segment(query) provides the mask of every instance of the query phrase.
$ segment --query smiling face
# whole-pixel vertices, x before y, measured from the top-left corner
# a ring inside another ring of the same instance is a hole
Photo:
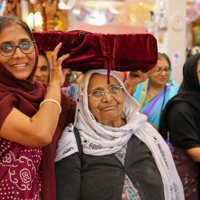
[[[123,110],[123,106],[124,98],[123,92],[122,92],[117,96],[112,96],[106,91],[104,97],[100,100],[94,100],[93,98],[89,96],[88,99],[89,108],[91,112],[99,123],[115,127],[119,127],[121,126],[123,122],[121,118],[121,114]],[[88,95],[90,94],[95,90],[101,90],[103,91],[108,90],[111,86],[115,85],[116,86],[120,86],[118,82],[114,77],[110,77],[110,83],[108,86],[107,81],[107,75],[93,74],[90,79],[88,86]]]
[[[159,58],[158,66],[157,70],[162,70],[162,73],[160,74],[155,73],[157,72],[152,73],[151,77],[150,75],[149,84],[150,84],[155,87],[161,88],[165,88],[164,87],[167,82],[169,78],[169,73],[167,73],[162,69],[169,69],[169,64],[166,59],[162,58],[160,60]]]
[[[14,55],[13,56],[5,57],[4,56],[0,54],[0,63],[18,79],[23,80],[27,79],[30,75],[33,69],[35,62],[35,49],[32,53],[28,54],[24,54],[19,48],[17,48]],[[18,45],[26,41],[31,41],[31,40],[26,31],[20,26],[16,24],[12,23],[11,24],[11,25],[4,28],[0,33],[0,45],[3,44],[11,44]]]
[[[50,73],[49,70],[48,63],[45,57],[41,55],[39,55],[38,65],[33,79],[37,80],[41,82],[47,83],[48,82],[49,74]]]

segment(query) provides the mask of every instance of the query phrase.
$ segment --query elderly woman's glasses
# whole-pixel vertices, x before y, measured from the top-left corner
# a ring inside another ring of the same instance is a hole
[[[163,70],[165,73],[166,74],[170,74],[168,73],[172,70],[168,68],[163,68],[165,69],[161,68],[157,68],[156,72],[155,73],[159,75],[162,74]]]
[[[15,54],[16,50],[16,48],[18,48],[25,54],[29,54],[33,52],[35,48],[35,41],[25,41],[27,42],[22,42],[22,43],[18,45],[10,44],[4,44],[0,45],[0,51],[1,55],[5,56],[6,57],[13,56]]]
[[[103,90],[105,91],[99,90],[94,90],[91,94],[87,95],[90,96],[92,99],[97,100],[101,100],[104,96],[106,91],[112,96],[116,96],[120,95],[122,91],[122,87],[120,86],[112,86],[107,90]]]

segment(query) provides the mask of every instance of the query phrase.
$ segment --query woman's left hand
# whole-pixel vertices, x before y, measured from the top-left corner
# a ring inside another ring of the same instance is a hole
[[[127,78],[124,84],[129,94],[139,83],[146,81],[153,72],[155,72],[158,66],[158,61],[157,64],[153,68],[148,71],[144,73],[140,70],[137,70],[137,74],[136,72],[131,72],[129,73]]]

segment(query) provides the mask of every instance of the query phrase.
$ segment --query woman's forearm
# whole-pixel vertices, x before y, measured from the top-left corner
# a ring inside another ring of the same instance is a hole
[[[57,126],[60,114],[60,109],[58,105],[52,101],[45,101],[41,106],[38,112],[30,119],[32,124],[36,124],[35,125],[36,130],[40,132],[43,136],[45,142],[45,138],[48,140],[46,141],[51,140]],[[54,100],[58,102],[60,105],[61,97],[61,92],[59,83],[55,82],[54,82],[49,85],[48,90],[45,96],[44,100]]]

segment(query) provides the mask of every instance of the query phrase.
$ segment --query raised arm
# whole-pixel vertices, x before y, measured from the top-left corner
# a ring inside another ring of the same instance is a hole
[[[37,113],[31,118],[19,111],[18,109],[14,108],[7,117],[4,122],[1,128],[0,132],[0,136],[5,139],[10,140],[17,143],[28,146],[44,146],[50,143],[56,129],[58,122],[60,113],[60,109],[56,102],[50,101],[45,101],[41,106]],[[60,87],[63,85],[64,79],[62,72],[62,66],[61,68],[62,61],[68,57],[68,55],[64,55],[57,60],[57,54],[62,44],[61,42],[55,49],[52,55],[52,62],[50,82],[46,95],[44,100],[50,99],[55,101],[60,104],[61,98],[61,92]]]
[[[144,74],[141,70],[137,70],[137,74],[136,72],[130,72],[124,84],[126,88],[126,89],[128,92],[129,93],[140,83],[146,81],[153,72],[155,72],[158,66],[158,62],[153,68],[145,73]]]

